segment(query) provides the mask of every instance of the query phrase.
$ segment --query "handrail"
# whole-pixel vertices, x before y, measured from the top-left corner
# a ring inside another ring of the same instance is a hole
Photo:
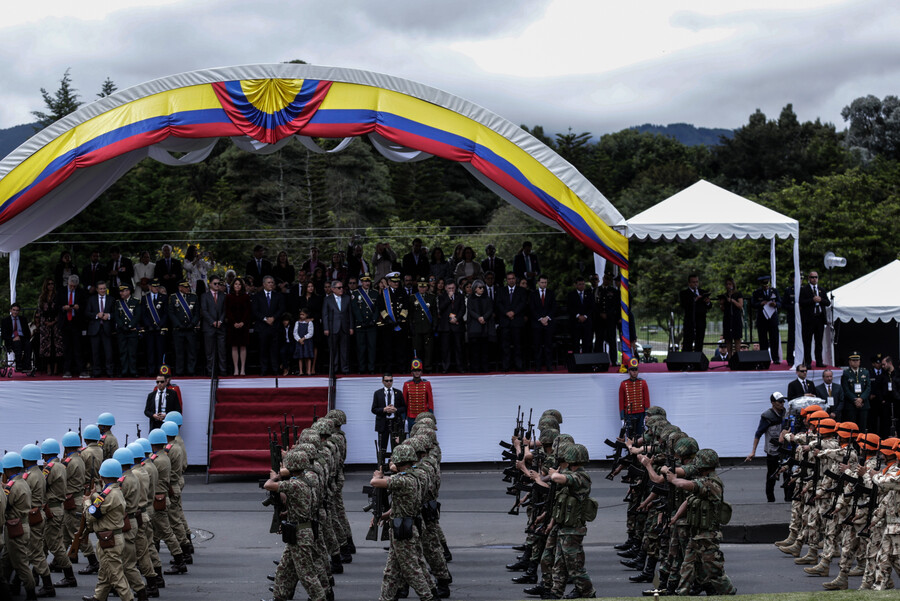
[[[207,438],[207,459],[206,482],[209,485],[210,454],[211,456],[212,437],[213,423],[215,415],[215,410],[219,377],[216,371],[216,363],[214,360],[212,369],[212,373],[210,381],[210,395],[208,411]]]
[[[330,337],[329,342],[329,365],[328,388],[328,411],[335,409],[336,398],[336,373],[334,368],[336,349],[333,343],[334,337]]]

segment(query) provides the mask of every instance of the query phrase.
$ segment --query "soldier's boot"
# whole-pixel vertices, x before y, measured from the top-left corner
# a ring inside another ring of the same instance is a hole
[[[867,582],[864,580],[861,584],[858,590],[871,590],[873,587],[871,582]]]
[[[546,590],[541,583],[529,588],[524,589],[524,593],[531,596],[539,596],[543,594]]]
[[[618,551],[623,551],[628,549],[634,545],[635,541],[633,534],[629,533],[627,538],[625,542],[619,544],[614,546],[614,549]]]
[[[789,546],[779,547],[782,552],[791,555],[798,558],[802,549],[803,545],[802,541],[796,539],[795,542]]]
[[[562,597],[563,596],[551,590],[547,591],[546,591],[541,594],[541,599],[561,599]]]
[[[194,546],[191,539],[189,539],[186,545],[188,553],[192,556],[195,552]]]
[[[181,547],[183,560],[186,565],[192,565],[193,561],[190,549],[187,544],[181,544],[180,547]],[[170,563],[174,564],[174,558]]]
[[[59,567],[51,563],[50,562],[49,567],[51,573],[61,573],[63,569]]]
[[[50,574],[41,577],[41,579],[43,586],[37,590],[37,595],[42,598],[55,597],[56,593],[54,586],[52,582]]]
[[[628,578],[630,582],[643,583],[652,582],[653,580],[655,569],[659,558],[651,556],[647,560],[645,568],[640,574]]]
[[[345,552],[343,547],[341,547],[339,557],[342,564],[347,564],[352,563],[352,556],[349,552]]]
[[[632,559],[636,557],[641,550],[641,544],[640,540],[635,540],[631,546],[617,553],[618,556],[628,559]]]
[[[794,563],[798,565],[816,565],[818,562],[818,551],[815,547],[811,547],[806,555],[802,557],[795,559]]]
[[[449,598],[451,594],[449,589],[450,579],[442,579],[438,578],[436,581],[436,585],[435,589],[439,598]]]
[[[344,570],[343,569],[343,565],[339,554],[331,555],[330,562],[331,566],[331,570],[333,574],[342,574]]]
[[[861,564],[858,564],[853,568],[849,571],[848,576],[853,577],[863,576],[865,572],[865,563]]]
[[[795,533],[791,532],[787,538],[783,540],[775,542],[775,546],[780,547],[785,547],[793,545],[797,538]]]
[[[563,599],[570,599],[593,598],[596,596],[596,592],[593,590],[587,593],[581,593],[576,590],[578,589],[573,589],[570,593],[564,596]]]
[[[96,555],[92,554],[86,556],[88,561],[88,565],[77,572],[80,574],[83,575],[97,574],[99,571],[99,564]]]
[[[446,563],[452,562],[453,557],[451,552],[446,541],[442,541],[442,546],[444,558]],[[530,546],[529,549],[530,551]]]
[[[512,582],[519,584],[533,584],[537,583],[537,562],[531,562],[529,566],[526,570],[523,575],[516,577],[512,578]]]
[[[830,570],[830,561],[827,561],[824,557],[814,566],[804,568],[804,572],[811,576],[825,577],[829,576]]]
[[[64,576],[61,580],[53,585],[57,588],[62,588],[77,587],[77,581],[74,572],[73,568],[69,567],[70,568],[64,568],[63,571]]]
[[[153,577],[147,577],[146,580],[146,585],[145,589],[149,598],[157,598],[160,596],[158,587],[156,585],[156,579]]]
[[[160,570],[157,570],[157,574],[155,578],[155,582],[154,583],[158,589],[165,589],[166,585],[164,578]]]
[[[398,589],[396,597],[399,599],[403,599],[408,598],[409,594],[410,588],[408,583],[405,583]]]
[[[178,575],[187,573],[188,569],[184,561],[184,556],[180,554],[174,557],[174,562],[172,566],[168,569],[163,572],[163,574],[168,575]]]
[[[626,560],[620,561],[621,564],[629,568],[635,570],[643,570],[647,556],[645,551],[640,551],[636,557],[630,560]]]
[[[37,598],[36,590],[32,588],[33,589],[26,589],[25,594],[26,592],[25,601],[37,601],[38,597]]]
[[[357,550],[351,534],[350,534],[345,544],[346,548],[347,546],[347,551],[352,554],[356,554]]]
[[[518,560],[514,563],[506,565],[506,569],[512,571],[524,571],[528,569],[531,564],[530,560],[531,556],[531,551],[530,546]]]
[[[148,594],[146,588],[144,588],[139,591],[135,591],[135,597],[134,597],[136,601],[148,601]]]
[[[326,601],[335,601],[335,597],[333,588],[329,587],[326,591]]]
[[[18,596],[21,594],[22,584],[17,572],[13,577],[9,584],[9,589],[12,596]]]
[[[848,590],[848,572],[842,569],[834,580],[827,582],[822,585],[826,590]]]
[[[524,552],[525,550],[530,548],[530,545],[517,545],[512,547],[512,550],[517,551]]]

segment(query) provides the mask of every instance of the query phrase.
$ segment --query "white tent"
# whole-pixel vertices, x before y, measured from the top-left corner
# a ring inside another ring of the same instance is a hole
[[[900,260],[896,260],[833,291],[833,321],[854,322],[860,323],[866,321],[873,323],[878,321],[889,322],[893,320],[900,321]]]
[[[799,258],[799,224],[797,220],[790,218],[704,180],[700,181],[628,220],[624,232],[627,237],[640,240],[653,239],[679,240],[756,239],[771,239],[770,255],[771,285],[776,287],[775,252],[775,238],[793,239],[794,284],[795,298],[799,296],[800,281]],[[795,304],[795,365],[804,359],[800,326],[799,305]]]

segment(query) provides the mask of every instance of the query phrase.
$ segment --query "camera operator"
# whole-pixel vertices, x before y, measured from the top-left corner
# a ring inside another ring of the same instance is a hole
[[[776,475],[779,468],[779,451],[781,444],[779,440],[784,419],[786,417],[785,398],[780,392],[775,392],[770,397],[771,407],[762,413],[758,427],[754,436],[753,446],[750,454],[746,457],[745,462],[751,461],[754,457],[761,437],[765,436],[764,448],[766,453],[767,465],[766,484],[765,489],[768,502],[776,502],[774,490],[777,479]],[[790,501],[791,496],[789,490],[785,487],[785,502]]]

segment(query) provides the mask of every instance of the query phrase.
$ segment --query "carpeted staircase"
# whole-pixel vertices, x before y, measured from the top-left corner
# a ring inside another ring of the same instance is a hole
[[[270,468],[270,457],[268,437],[269,429],[279,433],[286,414],[289,426],[296,425],[300,431],[312,423],[314,411],[321,418],[327,411],[328,387],[310,387],[306,388],[249,389],[239,388],[219,388],[216,393],[215,415],[211,437],[211,446],[208,474],[267,474]]]

